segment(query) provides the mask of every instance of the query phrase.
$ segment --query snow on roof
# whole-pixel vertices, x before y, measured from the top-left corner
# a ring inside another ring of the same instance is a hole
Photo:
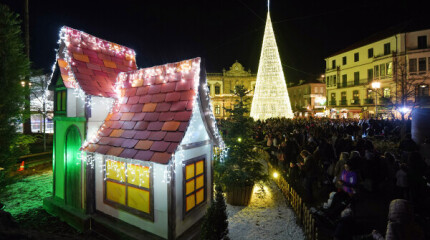
[[[89,152],[96,152],[101,154],[160,163],[164,164],[168,163],[172,155],[182,140],[188,127],[192,114],[193,105],[196,99],[200,83],[200,58],[194,59],[118,74],[117,92],[119,98],[98,132],[96,137],[83,146],[83,150]]]
[[[81,31],[64,26],[60,32],[60,44],[57,61],[61,74],[64,83],[67,88],[81,88],[86,94],[90,95],[116,98],[115,88],[115,84],[118,73],[130,71],[137,69],[134,50],[93,36]]]

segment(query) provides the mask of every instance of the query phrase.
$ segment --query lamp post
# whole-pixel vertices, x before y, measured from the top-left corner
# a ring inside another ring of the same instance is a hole
[[[371,85],[375,92],[375,118],[377,119],[377,93],[378,90],[381,86],[380,82],[376,81],[373,81]]]

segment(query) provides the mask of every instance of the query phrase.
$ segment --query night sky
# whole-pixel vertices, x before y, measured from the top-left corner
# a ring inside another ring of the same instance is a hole
[[[31,60],[35,69],[42,69],[48,74],[55,58],[59,29],[64,25],[81,30],[101,38],[132,48],[136,51],[138,67],[143,68],[200,56],[206,59],[207,72],[221,72],[223,68],[227,69],[237,60],[254,73],[257,71],[267,11],[267,2],[263,0],[222,0],[130,1],[126,0],[118,1],[42,1],[30,0],[30,22]],[[271,16],[287,82],[315,78],[324,72],[324,58],[345,47],[372,34],[415,17],[427,15],[424,21],[430,21],[428,4],[424,6],[424,1],[325,1],[271,0]],[[25,0],[0,0],[22,15]]]

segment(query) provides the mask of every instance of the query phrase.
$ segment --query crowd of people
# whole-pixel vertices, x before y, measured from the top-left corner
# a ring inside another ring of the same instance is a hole
[[[359,215],[360,204],[372,202],[373,196],[381,196],[389,202],[394,199],[392,205],[403,211],[408,211],[413,208],[403,207],[411,205],[415,207],[415,213],[420,213],[422,218],[428,210],[430,169],[430,142],[427,138],[423,144],[416,144],[408,133],[408,125],[399,120],[387,120],[319,119],[270,119],[263,122],[257,120],[256,127],[256,137],[271,156],[271,163],[279,169],[287,180],[303,197],[305,202],[314,208],[320,224],[332,225],[332,235],[337,239],[352,239],[353,235],[360,234],[356,227],[355,217]],[[409,220],[410,228],[403,225],[393,225],[393,219],[389,218],[390,223],[385,235],[375,231],[368,235],[370,239],[382,239],[386,234],[386,239],[424,239],[424,232],[416,229],[417,224]],[[393,232],[411,236],[407,238],[390,238]],[[392,147],[384,149],[379,145]]]

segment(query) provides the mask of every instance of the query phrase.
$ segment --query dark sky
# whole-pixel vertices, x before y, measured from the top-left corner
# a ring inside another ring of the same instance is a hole
[[[30,26],[31,58],[34,68],[41,68],[48,73],[55,59],[59,29],[64,25],[81,30],[101,38],[132,48],[136,51],[138,67],[148,67],[200,56],[206,58],[207,72],[219,72],[228,67],[237,60],[254,73],[257,71],[267,11],[267,2],[263,0],[199,0],[153,1],[144,0],[136,1],[123,0],[119,1],[94,1],[90,0],[80,1],[42,1],[30,0]],[[325,57],[365,37],[416,16],[428,15],[428,4],[423,6],[424,1],[388,1],[382,0],[338,1],[271,0],[271,16],[287,82],[292,81],[296,82],[300,79],[314,78],[324,72]],[[24,0],[0,0],[22,15]]]

